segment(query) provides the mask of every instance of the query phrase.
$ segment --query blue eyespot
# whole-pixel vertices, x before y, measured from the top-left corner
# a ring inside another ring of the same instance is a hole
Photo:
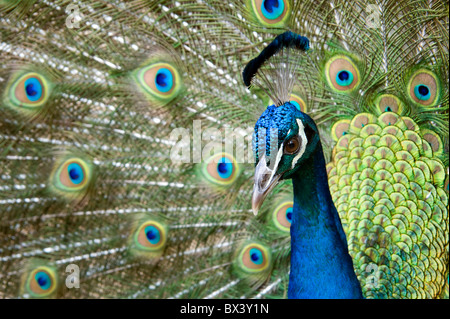
[[[262,3],[261,7],[261,11],[263,14],[265,18],[272,20],[279,18],[282,14],[284,10],[285,6],[284,1],[282,0],[264,0]]]
[[[336,83],[341,86],[349,86],[353,81],[353,75],[350,71],[344,70],[340,70],[342,71],[339,71],[336,77]]]
[[[71,163],[67,168],[70,179],[73,184],[77,185],[81,183],[84,179],[84,175],[83,170],[79,164],[77,163]]]
[[[254,248],[250,249],[250,253],[249,251],[251,261],[255,264],[258,265],[262,264],[263,260],[263,256],[262,252],[258,249],[257,248]]]
[[[426,101],[427,100],[431,97],[430,88],[429,90],[428,86],[422,84],[418,84],[420,85],[415,86],[414,91],[415,96],[420,100]]]
[[[301,109],[300,104],[296,101],[291,101],[293,100],[289,101],[290,103],[294,105],[297,109],[297,110],[301,111]]]
[[[388,105],[385,109],[385,112],[392,112],[392,110]]]
[[[173,86],[173,76],[171,72],[167,69],[166,68],[162,68],[160,69],[159,69],[156,75],[155,80],[156,88],[161,92],[165,93],[171,90]]]
[[[151,244],[158,244],[160,241],[160,233],[158,229],[156,227],[152,226],[147,226],[145,229],[145,233],[148,240]]]
[[[224,157],[222,157],[219,162],[217,166],[217,171],[220,177],[224,179],[226,179],[230,177],[233,172],[233,167],[232,163],[228,158]]]
[[[40,271],[41,272],[36,273],[35,278],[36,281],[39,285],[41,289],[46,290],[50,288],[51,286],[51,280],[48,274],[44,272]]]
[[[292,223],[292,215],[293,209],[294,208],[290,207],[286,209],[286,218],[289,223]]]
[[[38,100],[42,97],[43,89],[42,90],[42,85],[38,79],[34,78],[30,78],[26,80],[24,84],[27,97],[30,101],[34,102]]]

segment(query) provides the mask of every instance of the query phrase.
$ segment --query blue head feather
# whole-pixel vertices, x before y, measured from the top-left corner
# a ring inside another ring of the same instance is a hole
[[[279,148],[280,144],[286,137],[291,127],[294,123],[296,114],[298,111],[294,105],[288,102],[279,107],[272,105],[266,109],[255,124],[255,133],[253,143],[253,151],[256,156],[256,162],[258,162],[261,155],[266,149],[266,155],[270,157],[271,146],[270,148],[271,139],[276,133],[278,136],[278,142],[276,146],[277,150]],[[263,140],[259,141],[261,137]]]
[[[261,157],[265,154],[269,161],[274,159],[283,143],[295,136],[299,136],[301,129],[306,139],[300,142],[307,144],[301,158],[295,163],[295,167],[301,164],[303,158],[307,157],[313,152],[319,141],[319,137],[317,127],[312,119],[306,114],[302,112],[291,102],[287,102],[282,105],[277,107],[274,105],[268,107],[258,120],[255,126],[253,138],[253,151],[255,155],[256,163],[258,163]],[[290,178],[295,169],[292,169],[292,162],[296,156],[295,154],[284,154],[279,163],[277,173],[283,173],[282,179]],[[299,123],[302,127],[300,128]]]

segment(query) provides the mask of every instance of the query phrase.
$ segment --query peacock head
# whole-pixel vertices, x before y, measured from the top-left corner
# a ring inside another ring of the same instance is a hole
[[[252,202],[252,208],[255,216],[267,195],[270,193],[280,180],[292,178],[296,172],[302,168],[302,163],[310,157],[320,143],[318,131],[317,127],[312,118],[302,112],[292,103],[287,102],[279,106],[273,105],[268,107],[260,117],[256,123],[253,137],[253,150],[256,160],[256,164]]]

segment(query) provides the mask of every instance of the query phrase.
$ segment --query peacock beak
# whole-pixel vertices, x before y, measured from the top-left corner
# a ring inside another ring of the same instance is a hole
[[[266,197],[274,188],[278,183],[281,177],[281,174],[275,174],[277,170],[278,162],[273,169],[267,166],[266,161],[265,154],[259,162],[255,169],[254,182],[253,192],[252,199],[252,209],[255,216],[256,216],[262,204]]]

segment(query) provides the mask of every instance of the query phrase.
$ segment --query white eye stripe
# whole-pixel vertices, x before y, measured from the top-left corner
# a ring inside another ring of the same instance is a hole
[[[301,120],[298,119],[296,120],[299,127],[299,135],[298,135],[301,141],[301,144],[299,153],[293,158],[292,165],[291,169],[293,169],[298,161],[304,153],[306,149],[306,146],[308,142],[308,140],[306,136],[304,126]]]

